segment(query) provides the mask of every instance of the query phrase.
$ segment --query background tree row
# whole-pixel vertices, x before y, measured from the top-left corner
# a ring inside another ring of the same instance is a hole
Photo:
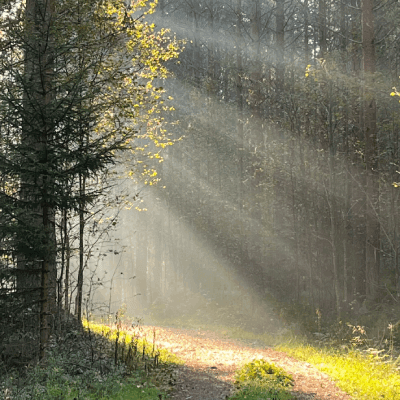
[[[141,277],[140,289],[142,306],[151,308],[159,294],[165,301],[179,291],[185,296],[226,304],[240,305],[244,313],[257,315],[259,301],[273,298],[286,303],[288,310],[306,307],[312,317],[317,310],[333,317],[356,316],[378,310],[399,302],[398,214],[399,104],[390,94],[398,81],[398,37],[399,5],[393,1],[265,1],[188,1],[162,0],[154,17],[156,23],[166,25],[187,41],[178,65],[172,67],[176,78],[166,84],[175,100],[176,137],[185,137],[169,150],[162,168],[161,185],[143,195],[148,212],[138,217],[132,215],[137,230],[133,253],[125,257],[135,260],[132,267]],[[140,234],[144,225],[147,234]]]

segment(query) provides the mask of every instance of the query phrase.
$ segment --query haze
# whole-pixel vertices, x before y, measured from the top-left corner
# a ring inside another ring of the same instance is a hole
[[[160,153],[165,161],[152,160],[149,165],[157,170],[159,181],[153,185],[129,182],[125,187],[130,194],[139,194],[133,207],[121,211],[113,239],[97,247],[105,257],[89,266],[103,280],[91,293],[93,314],[113,314],[125,303],[128,316],[142,317],[145,323],[200,324],[239,326],[263,332],[280,332],[296,327],[295,320],[300,315],[316,325],[321,315],[339,318],[345,315],[360,315],[388,296],[396,297],[399,293],[398,236],[398,161],[399,103],[390,94],[398,79],[398,59],[392,51],[398,29],[388,30],[389,8],[397,15],[398,3],[389,2],[378,11],[375,19],[376,57],[372,61],[378,75],[370,79],[371,68],[365,61],[368,49],[360,40],[362,24],[358,1],[346,2],[312,1],[197,1],[162,0],[152,18],[159,28],[164,27],[186,41],[179,62],[168,65],[174,75],[162,82],[176,111],[165,113],[165,128],[177,142]]]

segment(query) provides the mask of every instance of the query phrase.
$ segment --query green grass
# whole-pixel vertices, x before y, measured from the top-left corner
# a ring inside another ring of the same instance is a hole
[[[61,384],[50,380],[45,387],[37,387],[33,398],[39,400],[55,400],[59,399],[68,400],[80,399],[91,400],[126,400],[130,399],[135,400],[155,399],[158,398],[158,394],[162,393],[159,389],[144,387],[125,380],[120,381],[99,383],[89,386],[84,382],[76,382],[73,384]]]
[[[324,372],[334,379],[339,387],[349,394],[356,400],[400,400],[400,374],[393,363],[385,362],[379,358],[362,354],[358,351],[351,351],[346,353],[330,348],[319,348],[308,345],[291,343],[293,344],[277,346],[277,349],[283,351],[297,359],[306,361],[314,365],[320,370]]]
[[[71,337],[63,346],[56,345],[50,350],[45,364],[38,364],[27,368],[23,374],[16,371],[11,371],[0,377],[0,398],[9,398],[15,400],[150,400],[159,399],[160,394],[164,400],[171,389],[170,381],[174,379],[174,367],[183,362],[175,356],[165,350],[155,348],[153,343],[139,338],[135,334],[115,329],[101,324],[90,325],[90,335],[88,330],[89,324],[85,322],[86,332],[76,331],[71,333]],[[115,344],[118,340],[118,362],[115,366]],[[123,363],[128,357],[130,361],[130,367]],[[131,347],[130,359],[127,355]],[[104,340],[101,335],[109,340]]]
[[[120,392],[111,397],[107,398],[110,400],[153,400],[158,399],[158,395],[160,394],[159,390],[155,389],[147,388],[138,388],[134,385],[125,385]]]
[[[275,388],[261,384],[256,382],[253,384],[240,389],[235,395],[229,398],[231,400],[259,400],[263,399],[280,400],[290,400],[295,399],[288,390],[280,388]]]
[[[30,378],[30,382],[21,387],[17,382],[5,382],[7,389],[0,390],[0,397],[10,395],[13,400],[72,400],[76,399],[83,400],[135,400],[158,399],[158,394],[163,394],[166,392],[157,388],[143,373],[139,372],[133,374],[130,378],[125,378],[122,370],[115,369],[106,375],[101,375],[92,371],[87,371],[81,375],[77,376],[71,376],[63,367],[55,367],[54,364],[59,364],[63,362],[60,358],[51,358],[46,368],[37,366],[33,370],[29,371]]]

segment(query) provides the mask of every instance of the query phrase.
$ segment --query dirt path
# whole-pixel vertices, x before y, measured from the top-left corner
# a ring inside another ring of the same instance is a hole
[[[283,368],[294,377],[295,384],[292,391],[298,400],[348,400],[352,398],[336,387],[329,377],[308,363],[298,361],[281,352],[276,351],[270,348],[253,348],[234,340],[223,338],[215,333],[207,331],[152,327],[144,327],[144,332],[148,338],[152,338],[154,329],[156,330],[156,340],[157,346],[165,348],[176,354],[185,361],[185,366],[178,369],[175,389],[172,395],[173,400],[218,400],[225,399],[233,393],[234,372],[243,364],[258,358],[262,358]]]

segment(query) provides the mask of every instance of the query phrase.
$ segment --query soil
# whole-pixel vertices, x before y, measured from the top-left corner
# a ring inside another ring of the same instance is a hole
[[[153,327],[143,327],[145,336],[152,339],[155,331],[157,346],[167,349],[185,361],[185,365],[177,369],[173,392],[171,398],[175,400],[219,400],[226,399],[234,393],[234,372],[245,363],[257,359],[262,358],[282,368],[293,376],[294,382],[292,393],[297,400],[350,400],[351,397],[338,388],[332,380],[326,375],[307,362],[298,361],[284,353],[272,349],[254,345],[250,345],[239,341],[226,338],[219,334],[210,331]]]

